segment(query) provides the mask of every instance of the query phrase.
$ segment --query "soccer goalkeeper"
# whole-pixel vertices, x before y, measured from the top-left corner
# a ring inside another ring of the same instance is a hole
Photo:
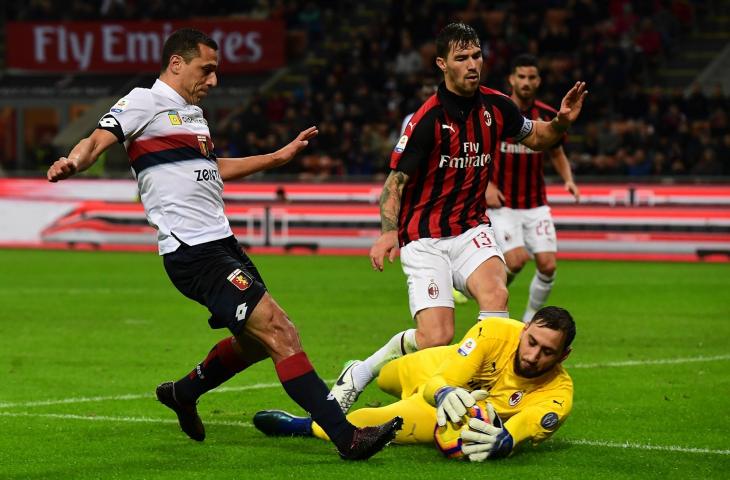
[[[561,364],[568,357],[576,331],[574,321],[567,310],[551,306],[541,308],[527,325],[519,321],[501,318],[486,318],[472,327],[459,344],[426,349],[389,362],[381,371],[377,381],[380,389],[401,399],[397,402],[378,408],[363,408],[352,411],[346,418],[355,425],[370,425],[380,423],[397,415],[404,418],[403,429],[396,434],[395,442],[402,444],[433,442],[434,423],[445,425],[447,421],[461,422],[468,408],[487,392],[488,398],[498,416],[492,424],[473,418],[469,420],[470,428],[462,433],[463,453],[471,461],[508,457],[519,444],[529,439],[534,445],[551,436],[564,422],[572,409],[573,381]],[[259,411],[254,417],[254,426],[268,435],[289,435],[327,437],[321,428],[309,418],[296,416],[277,410]]]

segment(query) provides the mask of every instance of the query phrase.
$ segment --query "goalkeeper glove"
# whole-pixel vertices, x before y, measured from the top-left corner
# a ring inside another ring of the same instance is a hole
[[[483,390],[476,390],[471,393],[464,389],[459,387],[444,386],[435,393],[434,398],[436,402],[437,412],[437,424],[445,427],[447,420],[457,424],[461,423],[462,417],[466,415],[468,407],[475,405],[476,401],[485,399],[489,394]]]
[[[462,431],[461,436],[463,442],[462,451],[470,461],[481,462],[488,458],[493,459],[503,458],[507,456],[511,453],[513,446],[513,438],[509,432],[505,429],[501,420],[490,403],[487,403],[487,410],[490,423],[474,418],[470,418],[468,423],[470,428]]]

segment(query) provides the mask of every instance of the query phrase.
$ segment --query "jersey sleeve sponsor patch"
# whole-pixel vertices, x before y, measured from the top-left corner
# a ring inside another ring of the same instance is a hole
[[[114,135],[120,143],[124,141],[124,134],[121,126],[118,121],[114,116],[110,114],[106,114],[100,119],[98,123],[97,128],[108,131]]]
[[[122,113],[127,108],[129,104],[129,100],[125,97],[121,99],[114,105],[113,105],[110,111],[116,113]]]
[[[476,342],[473,338],[468,338],[459,346],[458,351],[459,355],[468,356],[476,347]]]
[[[557,427],[559,422],[559,418],[557,414],[553,412],[549,412],[543,416],[540,423],[543,428],[547,430],[553,430]]]
[[[403,135],[399,140],[394,149],[395,153],[401,153],[403,152],[408,141],[408,137],[407,135]]]

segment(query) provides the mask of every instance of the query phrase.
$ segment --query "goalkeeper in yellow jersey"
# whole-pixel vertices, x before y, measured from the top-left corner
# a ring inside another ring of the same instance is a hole
[[[356,409],[346,416],[355,426],[379,424],[397,415],[404,418],[403,428],[396,434],[395,443],[432,443],[435,424],[444,425],[448,422],[461,423],[468,407],[486,396],[497,415],[490,424],[475,418],[469,419],[469,428],[462,432],[463,452],[472,462],[509,456],[518,444],[527,440],[536,444],[551,436],[565,420],[571,411],[573,398],[573,381],[561,364],[569,354],[576,331],[574,322],[568,311],[559,307],[549,306],[540,309],[529,323],[503,318],[487,318],[475,324],[458,344],[426,349],[401,357],[386,364],[376,380],[380,389],[401,399],[384,407]],[[254,417],[254,426],[268,435],[313,436],[328,439],[321,428],[309,418],[296,416],[277,410],[259,411]]]

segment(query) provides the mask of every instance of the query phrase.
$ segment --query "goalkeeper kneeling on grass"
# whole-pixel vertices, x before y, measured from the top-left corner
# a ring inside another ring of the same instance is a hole
[[[510,455],[519,444],[527,440],[536,444],[551,436],[562,424],[572,410],[573,381],[561,364],[569,354],[576,331],[574,322],[568,311],[558,307],[548,306],[539,310],[528,325],[516,320],[500,318],[487,318],[475,324],[458,344],[422,350],[391,361],[383,367],[377,380],[380,389],[399,398],[397,402],[382,407],[355,409],[346,416],[356,426],[380,423],[397,415],[403,417],[404,424],[394,441],[401,444],[434,442],[435,425],[461,429],[462,448],[460,454],[472,461],[502,458]],[[328,437],[309,417],[299,417],[277,410],[265,410],[254,415],[254,426],[268,435]],[[467,414],[476,405],[480,405],[488,418],[470,418]]]

